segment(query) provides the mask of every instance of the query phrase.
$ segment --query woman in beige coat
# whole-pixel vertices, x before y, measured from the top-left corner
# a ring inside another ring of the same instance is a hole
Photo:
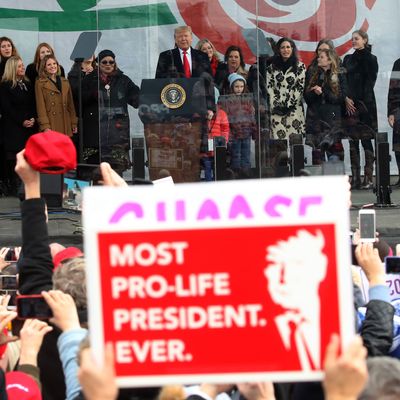
[[[39,73],[39,77],[36,81],[35,86],[36,103],[39,127],[41,131],[53,130],[71,136],[77,132],[77,119],[74,106],[71,88],[68,80],[58,75],[59,64],[53,55],[49,55],[44,57],[40,64]]]

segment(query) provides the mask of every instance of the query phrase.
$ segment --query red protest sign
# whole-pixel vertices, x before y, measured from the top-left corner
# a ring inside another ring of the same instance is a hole
[[[85,247],[88,269],[88,300],[93,354],[101,361],[104,343],[111,342],[114,347],[117,379],[120,386],[150,386],[177,383],[215,382],[315,380],[321,378],[322,359],[331,334],[339,333],[342,347],[354,334],[354,316],[351,281],[346,265],[350,265],[348,213],[348,181],[343,177],[326,177],[320,178],[243,181],[240,185],[230,182],[206,185],[177,185],[167,190],[159,188],[90,188],[84,191],[84,204],[91,204],[84,209]]]
[[[199,375],[258,373],[316,371],[320,369],[324,349],[332,332],[340,332],[339,319],[334,225],[308,225],[283,227],[252,227],[165,231],[101,233],[97,236],[100,251],[101,289],[103,316],[104,341],[114,343],[118,378],[161,377]]]

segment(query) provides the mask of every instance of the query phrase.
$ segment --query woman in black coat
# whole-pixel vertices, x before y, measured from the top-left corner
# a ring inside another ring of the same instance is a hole
[[[31,135],[35,133],[36,119],[35,92],[31,82],[26,78],[24,65],[21,58],[16,56],[11,56],[7,62],[0,86],[0,107],[2,111],[1,127],[3,132],[4,145],[6,158],[6,174],[8,187],[11,194],[16,194],[17,188],[17,177],[14,171],[16,160],[16,154],[24,148],[27,140]]]
[[[345,77],[340,65],[339,58],[334,50],[321,49],[319,53],[316,64],[312,67],[310,65],[306,78],[304,98],[308,106],[306,117],[306,133],[310,143],[313,145],[313,164],[321,164],[327,155],[327,160],[336,159],[344,160],[343,147],[341,143],[342,131],[342,111],[346,94],[345,85]]]
[[[139,103],[139,87],[127,76],[117,68],[114,53],[110,50],[102,50],[98,57],[99,68],[84,77],[82,85],[83,115],[83,131],[84,157],[87,162],[105,161],[109,163],[120,175],[131,166],[129,155],[130,143],[130,123],[128,111],[128,105],[138,109]]]
[[[12,56],[19,56],[18,52],[13,42],[10,38],[4,36],[0,38],[0,82],[3,75],[5,68],[6,63],[8,59]],[[8,190],[7,187],[7,183],[8,177],[6,173],[7,167],[5,151],[4,146],[4,141],[3,134],[0,127],[0,195],[7,195]],[[0,116],[1,114],[1,108],[0,110]]]
[[[378,128],[377,119],[377,107],[374,92],[374,88],[378,72],[378,64],[376,56],[373,55],[368,44],[368,34],[360,29],[352,33],[352,40],[354,53],[345,57],[343,62],[343,66],[346,71],[347,81],[349,93],[346,99],[346,109],[348,116],[346,119],[347,131],[350,138],[350,153],[352,173],[352,188],[358,188],[369,189],[373,187],[372,179],[373,171],[374,155],[372,143],[372,139]],[[360,156],[359,143],[360,139],[365,153],[364,181],[361,186],[360,171]]]

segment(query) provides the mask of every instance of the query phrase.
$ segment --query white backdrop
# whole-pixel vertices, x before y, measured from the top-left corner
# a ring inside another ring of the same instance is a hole
[[[375,89],[378,108],[379,130],[389,132],[391,139],[391,130],[387,122],[386,114],[388,85],[393,62],[400,57],[400,26],[398,22],[400,15],[400,2],[396,0],[346,0],[349,4],[355,4],[357,13],[353,26],[341,36],[334,38],[335,45],[340,45],[349,39],[353,30],[359,28],[365,20],[369,24],[368,31],[373,49],[373,53],[377,56],[379,64],[379,74]],[[98,46],[98,51],[109,47],[115,52],[118,65],[139,87],[142,79],[154,77],[155,69],[159,52],[173,47],[173,30],[177,24],[125,29],[102,30],[102,37]],[[56,0],[0,0],[0,35],[9,36],[13,39],[26,65],[32,61],[37,43],[44,41],[53,45],[60,62],[68,73],[72,63],[69,58],[80,31],[69,31],[68,20],[65,24],[65,32],[43,32],[38,29],[39,24],[32,18],[25,16],[29,31],[5,29],[4,17],[6,9],[41,11],[56,11],[61,13],[64,11]],[[210,15],[195,15],[195,18],[207,22],[217,6],[222,6],[232,22],[242,27],[250,27],[255,25],[251,22],[251,17],[273,23],[284,21],[300,23],[314,14],[320,8],[337,0],[267,0],[255,2],[255,0],[200,0],[206,3],[205,8]],[[102,18],[101,9],[127,7],[160,3],[167,3],[178,24],[183,25],[188,23],[186,14],[186,21],[181,14],[182,4],[179,0],[153,0],[103,0],[90,10],[98,10],[98,19]],[[273,18],[252,14],[252,6],[266,5],[275,9],[287,12],[288,16]],[[142,126],[135,111],[131,111],[134,120],[131,135],[141,134]],[[314,51],[316,43],[297,41],[299,49]],[[397,174],[397,168],[392,164],[392,172]],[[188,7],[196,0],[188,0]],[[196,28],[194,43],[198,40]],[[229,35],[225,41],[231,45]],[[74,18],[84,18],[77,14]],[[223,32],[226,37],[227,26]],[[71,3],[80,0],[70,0]],[[318,21],[323,26],[323,20]],[[284,6],[289,3],[293,6]]]

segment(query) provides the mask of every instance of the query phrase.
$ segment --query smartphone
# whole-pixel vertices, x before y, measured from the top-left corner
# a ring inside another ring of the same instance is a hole
[[[21,295],[16,297],[17,315],[18,319],[26,319],[30,318],[41,319],[48,319],[53,316],[52,311],[45,300],[42,295]]]
[[[16,310],[16,302],[17,290],[0,290],[0,295],[2,296],[9,295],[10,297],[8,304],[7,309],[12,310]]]
[[[17,277],[16,275],[0,275],[0,289],[3,290],[17,290],[18,286]]]
[[[385,261],[386,273],[389,274],[400,274],[400,257],[392,256],[387,256],[386,258],[385,256]]]
[[[376,228],[376,219],[375,210],[369,209],[361,209],[359,212],[359,222],[360,238],[360,242],[375,242],[376,236],[375,238]]]
[[[15,256],[15,250],[14,248],[10,248],[6,255],[5,256],[4,260],[7,261],[15,261],[16,257]]]

